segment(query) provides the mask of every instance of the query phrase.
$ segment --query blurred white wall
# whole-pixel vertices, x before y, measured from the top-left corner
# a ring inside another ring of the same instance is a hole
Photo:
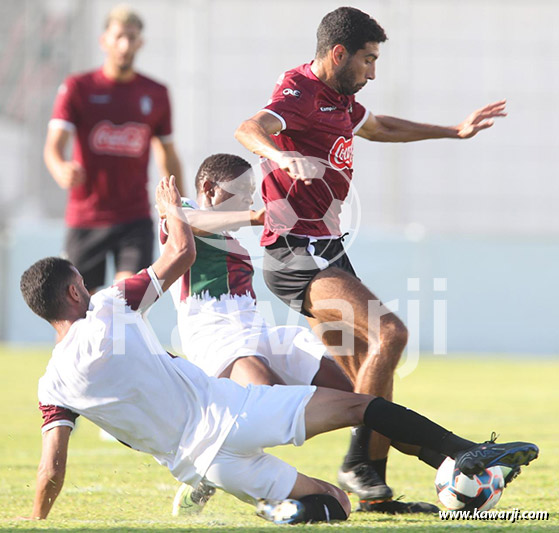
[[[385,29],[390,39],[382,45],[376,80],[358,93],[358,100],[376,113],[447,125],[459,123],[474,108],[507,97],[509,116],[475,138],[467,141],[446,140],[394,145],[356,141],[354,185],[362,206],[362,221],[356,246],[361,246],[361,277],[385,299],[392,299],[382,274],[400,273],[395,290],[405,294],[405,280],[419,271],[397,254],[379,259],[371,242],[424,239],[426,251],[432,238],[482,243],[469,249],[474,259],[453,264],[449,284],[470,295],[482,277],[491,313],[481,313],[477,348],[511,350],[522,336],[524,350],[536,325],[549,334],[539,351],[559,351],[559,339],[555,332],[557,285],[552,267],[559,260],[559,181],[556,176],[559,163],[559,36],[559,3],[552,0],[383,0],[355,1],[349,3],[372,14]],[[218,150],[238,153],[256,164],[256,159],[235,141],[232,134],[239,123],[265,105],[280,72],[308,61],[314,56],[316,27],[325,13],[347,3],[324,0],[285,0],[278,2],[252,0],[136,0],[130,2],[145,19],[145,48],[138,54],[137,69],[169,85],[173,101],[175,141],[190,182],[202,158]],[[68,73],[98,67],[104,59],[97,43],[105,15],[116,2],[104,0],[23,0],[0,3],[0,225],[4,224],[4,235],[13,235],[10,225],[40,225],[43,218],[61,218],[66,195],[56,187],[42,163],[42,143],[57,86]],[[505,321],[497,332],[492,331],[491,318],[532,304],[536,310],[545,298],[545,316],[522,317],[525,328],[516,328],[511,339]],[[455,329],[478,316],[479,302],[464,303],[456,297]],[[442,246],[428,261],[422,275],[444,275],[445,253],[457,254]],[[471,349],[472,341],[463,328],[454,349]],[[501,263],[495,252],[501,243],[509,248]],[[364,245],[372,247],[370,262],[362,253]],[[482,268],[485,260],[490,262],[472,278],[472,265]],[[502,294],[519,292],[513,303]],[[539,280],[538,293],[531,291],[533,279]],[[493,294],[490,289],[501,283],[507,285]],[[523,267],[515,271],[510,261]],[[152,167],[152,181],[158,178]]]
[[[558,235],[559,223],[556,207],[559,200],[559,135],[555,132],[559,115],[559,3],[548,0],[390,0],[351,3],[375,16],[386,30],[390,40],[382,46],[376,79],[358,94],[359,100],[374,112],[443,124],[456,124],[475,108],[504,97],[508,99],[509,116],[471,141],[444,140],[404,145],[371,144],[360,139],[356,142],[355,187],[367,205],[363,221],[364,228],[402,228],[413,222],[422,224],[429,232],[461,234]],[[232,137],[236,126],[266,103],[279,73],[313,58],[316,28],[322,16],[341,3],[327,0],[285,0],[277,3],[254,0],[137,0],[130,3],[146,18],[145,46],[138,56],[138,69],[168,84],[172,93],[177,146],[190,179],[203,157],[214,151],[232,151],[251,157]],[[103,0],[23,0],[0,3],[2,30],[0,68],[4,98],[0,108],[0,148],[2,180],[2,218],[21,215],[21,209],[6,201],[24,194],[43,198],[47,186],[50,206],[42,209],[49,216],[61,215],[65,195],[52,184],[41,161],[42,142],[56,88],[66,73],[100,66],[103,57],[97,43],[105,15],[115,2]],[[29,209],[38,207],[28,196],[26,200]]]

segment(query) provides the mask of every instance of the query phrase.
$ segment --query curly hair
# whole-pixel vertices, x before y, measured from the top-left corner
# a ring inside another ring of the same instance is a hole
[[[223,181],[229,181],[238,177],[251,168],[251,164],[239,156],[231,154],[220,153],[209,156],[203,161],[198,170],[195,179],[195,185],[197,193],[201,192],[203,182],[206,180],[216,183]]]

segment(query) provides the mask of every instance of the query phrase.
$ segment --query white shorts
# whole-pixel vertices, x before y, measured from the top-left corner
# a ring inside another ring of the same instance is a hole
[[[248,503],[255,504],[259,498],[284,499],[291,493],[297,477],[297,469],[274,456],[263,452],[263,448],[287,444],[302,445],[306,436],[304,415],[306,406],[317,388],[313,386],[248,386],[250,392],[244,407],[230,432],[206,473],[205,478],[206,483],[222,489]]]
[[[311,331],[301,326],[271,326],[262,318],[251,296],[226,296],[219,299],[191,297],[180,304],[178,311],[178,325],[182,350],[188,360],[205,371],[208,375],[218,377],[233,362],[240,357],[255,356],[263,358],[276,373],[289,385],[307,385],[311,383],[319,369],[321,358],[327,354],[326,348]]]

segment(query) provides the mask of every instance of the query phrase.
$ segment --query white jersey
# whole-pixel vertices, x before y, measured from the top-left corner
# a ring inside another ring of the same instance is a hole
[[[137,311],[141,299],[151,285],[160,291],[159,283],[153,272],[144,271],[131,278],[92,296],[86,317],[74,323],[62,341],[56,345],[44,376],[39,380],[39,400],[44,413],[55,406],[84,416],[133,449],[151,454],[180,481],[195,484],[202,478],[229,432],[247,398],[248,391],[231,381],[212,378],[184,359],[171,356],[165,351]],[[72,417],[50,416],[42,430],[58,425],[73,425]],[[148,297],[148,304],[156,300]]]
[[[178,328],[183,354],[208,375],[218,377],[238,358],[256,356],[267,361],[268,365],[289,385],[310,385],[320,367],[322,357],[328,354],[325,347],[308,329],[297,326],[273,326],[267,323],[258,311],[252,285],[253,271],[248,251],[241,247],[240,242],[224,231],[209,238],[196,238],[197,256],[195,264],[171,286],[170,290],[177,313]],[[160,224],[160,248],[162,252],[166,239],[165,225],[163,220]],[[189,209],[200,209],[192,199],[182,198],[182,207]]]

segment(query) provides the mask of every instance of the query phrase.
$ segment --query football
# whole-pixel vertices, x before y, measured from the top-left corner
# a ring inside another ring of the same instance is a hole
[[[499,466],[490,467],[481,474],[475,475],[471,478],[461,473],[455,466],[455,461],[448,457],[438,469],[435,481],[435,485],[439,500],[443,506],[450,510],[472,510],[477,509],[484,511],[493,508],[500,500],[504,486],[504,479],[502,471]]]

